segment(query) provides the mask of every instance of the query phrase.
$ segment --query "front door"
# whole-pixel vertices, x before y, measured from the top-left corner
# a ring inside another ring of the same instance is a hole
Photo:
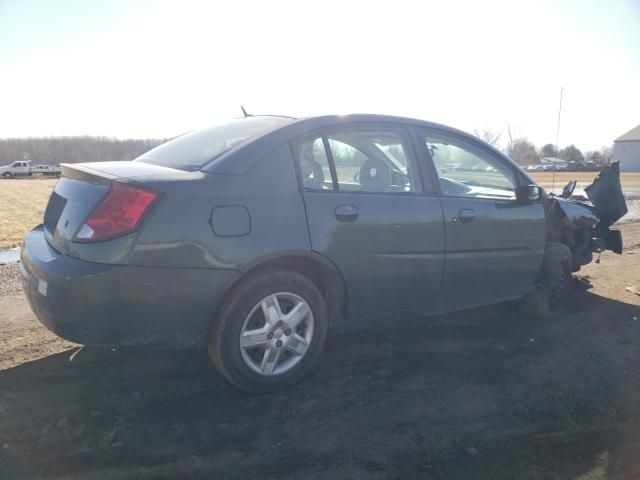
[[[545,215],[542,203],[524,204],[515,201],[515,189],[519,184],[528,183],[521,173],[506,161],[482,145],[471,140],[434,130],[420,132],[421,143],[433,163],[429,166],[437,177],[443,206],[446,237],[446,263],[441,300],[447,306],[470,306],[515,298],[532,289],[541,264],[545,242]]]
[[[408,133],[405,129],[373,125],[344,127],[337,130],[328,130],[300,140],[294,146],[302,181],[312,248],[332,261],[343,274],[347,291],[347,318],[382,316],[392,312],[416,311],[436,303],[441,287],[444,263],[444,231],[440,201],[436,196],[424,192]]]

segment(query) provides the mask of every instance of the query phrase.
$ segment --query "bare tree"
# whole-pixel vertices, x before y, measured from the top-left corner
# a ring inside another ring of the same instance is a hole
[[[501,133],[486,127],[479,130],[474,128],[474,133],[476,137],[477,137],[486,143],[495,147],[498,148],[499,141],[501,137]]]
[[[506,125],[508,137],[508,141],[505,153],[510,157],[512,157],[514,150],[514,136],[517,132],[512,131],[512,128],[509,122],[507,122]]]
[[[517,164],[524,166],[540,163],[540,158],[537,150],[534,144],[522,137],[510,140],[510,144],[511,154],[509,155]]]
[[[548,143],[550,144],[545,144],[541,149],[539,154],[543,157],[557,157],[557,154],[555,145]]]
[[[613,150],[612,146],[603,146],[600,148],[600,152],[602,157],[602,162],[607,165],[611,163],[613,160]]]

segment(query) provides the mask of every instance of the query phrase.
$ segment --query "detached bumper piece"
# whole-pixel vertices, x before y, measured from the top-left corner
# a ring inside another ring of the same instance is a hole
[[[597,210],[600,218],[598,228],[603,230],[608,228],[625,215],[628,211],[625,198],[621,186],[620,177],[619,162],[615,162],[601,172],[591,185],[584,189],[589,199]]]

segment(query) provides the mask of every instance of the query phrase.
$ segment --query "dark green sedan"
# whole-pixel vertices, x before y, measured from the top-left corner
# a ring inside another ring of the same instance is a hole
[[[309,371],[319,358],[328,333],[382,321],[397,324],[407,319],[525,297],[533,292],[546,292],[550,300],[579,266],[591,261],[593,251],[622,249],[618,232],[608,230],[613,213],[604,224],[597,209],[547,195],[520,167],[497,150],[462,131],[418,120],[376,115],[350,115],[298,119],[275,116],[249,116],[180,136],[132,161],[64,165],[41,224],[26,236],[21,256],[23,286],[33,310],[42,323],[61,337],[88,345],[207,347],[214,365],[232,384],[249,391],[266,391],[293,383]]]

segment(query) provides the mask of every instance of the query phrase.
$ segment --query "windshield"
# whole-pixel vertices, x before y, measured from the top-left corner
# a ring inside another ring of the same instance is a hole
[[[278,126],[288,123],[291,119],[283,117],[247,117],[230,121],[187,133],[153,149],[139,157],[135,161],[184,170],[191,171],[198,170],[215,158],[226,152],[238,144],[248,139],[257,137]]]

